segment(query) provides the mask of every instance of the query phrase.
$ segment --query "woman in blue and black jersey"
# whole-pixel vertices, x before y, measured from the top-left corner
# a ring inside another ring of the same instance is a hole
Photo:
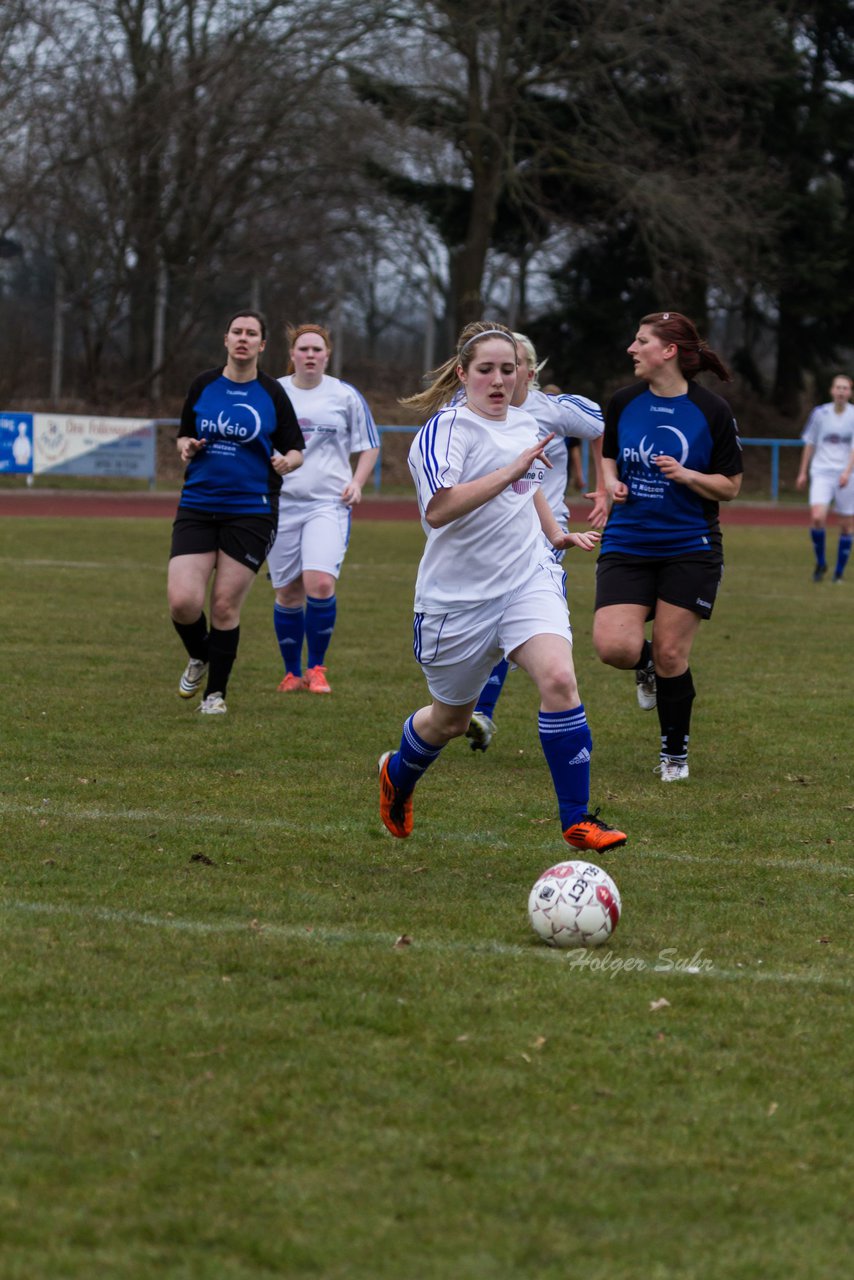
[[[688,778],[687,754],[694,686],[688,661],[701,619],[710,618],[724,567],[718,503],[734,499],[740,491],[743,467],[735,420],[728,402],[693,381],[696,374],[708,369],[727,382],[732,377],[720,357],[701,340],[692,321],[674,311],[644,316],[629,350],[639,382],[615,393],[607,407],[603,440],[603,479],[613,505],[603,535],[598,565],[593,642],[601,661],[621,669],[635,669],[639,705],[645,710],[657,707],[661,733],[660,757],[655,771],[667,782]],[[652,618],[651,641],[645,638],[645,624]]]
[[[224,340],[227,357],[225,366],[202,373],[191,385],[182,412],[177,442],[178,453],[187,470],[173,530],[168,577],[168,602],[173,623],[190,657],[179,683],[179,696],[191,699],[207,681],[199,711],[205,714],[226,713],[225,693],[238,648],[241,607],[276,535],[281,478],[302,465],[304,441],[292,404],[278,382],[259,370],[258,362],[266,341],[266,325],[260,313],[244,310],[229,319]],[[204,612],[205,598],[212,578],[209,627]]]

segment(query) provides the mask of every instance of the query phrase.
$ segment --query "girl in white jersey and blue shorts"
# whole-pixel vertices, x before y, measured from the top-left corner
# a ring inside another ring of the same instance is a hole
[[[380,815],[385,826],[395,837],[408,838],[413,828],[412,796],[416,783],[451,739],[466,734],[482,685],[501,656],[528,672],[540,691],[539,736],[554,781],[563,838],[575,848],[600,852],[623,845],[627,837],[588,812],[592,740],[576,684],[567,609],[553,550],[573,546],[591,551],[599,535],[562,532],[541,491],[550,436],[541,437],[534,419],[521,411],[508,415],[517,375],[517,347],[511,331],[495,323],[475,322],[462,330],[455,355],[435,373],[431,388],[405,402],[435,413],[415,438],[408,456],[427,540],[415,584],[414,652],[426,678],[432,701],[405,720],[399,749],[380,756]],[[465,404],[448,407],[459,382],[465,390]]]
[[[586,495],[595,499],[587,520],[593,528],[602,528],[608,515],[601,480],[601,439],[604,423],[600,405],[585,397],[573,394],[548,394],[539,388],[538,375],[541,367],[533,343],[526,335],[514,331],[518,358],[517,382],[511,402],[511,413],[518,408],[534,417],[542,437],[552,437],[544,455],[552,467],[546,471],[543,484],[544,496],[561,529],[568,532],[569,511],[565,498],[567,485],[568,455],[567,445],[570,438],[591,442],[596,476],[596,493]],[[487,751],[496,731],[494,713],[508,670],[508,663],[503,658],[492,671],[481,693],[466,735],[473,751]],[[554,551],[556,561],[562,561],[564,551]]]
[[[639,382],[615,392],[606,410],[602,465],[606,488],[613,504],[604,532],[598,564],[593,639],[600,660],[619,669],[635,669],[638,702],[644,710],[657,708],[660,729],[659,776],[664,783],[687,779],[689,730],[695,690],[689,660],[700,620],[710,618],[724,566],[718,503],[734,499],[740,491],[742,472],[741,450],[732,410],[725,400],[692,381],[698,372],[709,369],[726,381],[731,375],[719,357],[700,339],[693,322],[677,312],[663,312],[644,316],[629,350]],[[645,639],[645,625],[652,618],[652,641]]]
[[[325,658],[337,616],[336,583],[349,542],[352,508],[361,501],[362,491],[379,453],[379,439],[368,404],[354,387],[325,373],[332,350],[331,338],[324,326],[305,324],[289,331],[291,372],[279,380],[294,406],[306,443],[304,465],[299,474],[284,478],[281,494],[278,536],[268,558],[268,571],[275,591],[274,628],[286,671],[277,691],[291,693],[306,689],[313,694],[330,694]],[[307,663],[304,675],[301,656],[307,640]],[[350,455],[357,455],[355,471],[351,468]]]
[[[833,583],[841,583],[851,551],[854,532],[854,483],[851,478],[854,467],[854,408],[851,404],[852,380],[848,375],[838,374],[833,379],[830,390],[831,402],[814,408],[801,435],[804,445],[796,486],[799,490],[805,488],[809,477],[810,530],[815,558],[813,581],[821,583],[827,572],[826,549],[826,525],[831,504],[841,520],[836,563],[832,579]]]

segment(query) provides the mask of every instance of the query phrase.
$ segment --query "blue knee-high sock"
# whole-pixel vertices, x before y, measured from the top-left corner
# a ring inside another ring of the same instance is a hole
[[[491,719],[506,678],[510,664],[503,658],[493,669],[486,683],[481,691],[475,710],[487,716]]]
[[[336,596],[326,598],[306,597],[306,635],[308,652],[307,663],[308,668],[323,665],[326,652],[331,639],[335,623],[337,607]]]
[[[826,568],[826,530],[822,528],[819,529],[813,528],[810,532],[815,555],[817,568]]]
[[[592,739],[583,704],[573,709],[559,712],[539,712],[539,732],[541,744],[551,773],[558,802],[561,825],[563,831],[582,819],[588,810],[590,786],[590,767]]]
[[[415,732],[412,722],[414,717],[410,716],[404,725],[399,750],[393,754],[388,763],[388,772],[393,785],[405,795],[410,794],[426,769],[436,760],[444,746],[434,746],[426,742]]]
[[[302,649],[305,632],[305,610],[301,607],[287,607],[276,602],[274,606],[274,629],[286,671],[298,677],[302,675]]]
[[[834,576],[838,578],[842,577],[849,558],[851,553],[852,545],[852,535],[841,533],[839,537],[837,559]]]

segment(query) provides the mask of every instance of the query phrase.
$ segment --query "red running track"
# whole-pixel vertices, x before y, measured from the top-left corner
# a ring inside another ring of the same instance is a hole
[[[0,490],[0,516],[46,517],[173,518],[179,494],[142,492],[112,493],[87,491],[22,489],[18,490]],[[780,506],[769,503],[736,502],[732,504],[721,504],[721,520],[723,525],[808,526],[808,506]],[[386,520],[415,520],[419,517],[415,499],[371,495],[353,510],[357,519]],[[572,502],[575,519],[582,519],[589,505],[579,498]]]

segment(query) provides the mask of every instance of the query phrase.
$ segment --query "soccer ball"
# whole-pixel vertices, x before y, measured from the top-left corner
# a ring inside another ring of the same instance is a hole
[[[545,871],[534,884],[529,895],[528,912],[532,928],[548,945],[559,948],[580,947],[596,947],[606,942],[616,928],[621,915],[621,899],[619,891],[612,877],[597,865],[580,860],[558,864]]]

